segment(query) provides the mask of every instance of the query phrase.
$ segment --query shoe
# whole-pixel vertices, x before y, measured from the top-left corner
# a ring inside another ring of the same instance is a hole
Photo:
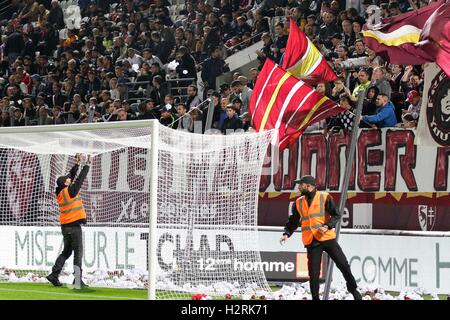
[[[356,288],[352,293],[351,291],[352,296],[353,294],[354,300],[362,300],[362,296],[358,290]]]
[[[80,287],[84,288],[89,287],[87,284],[86,285],[82,279],[80,281]],[[73,281],[73,285],[75,285],[75,278]]]
[[[57,275],[56,275],[52,273],[50,274],[45,278],[50,282],[56,287],[62,286],[62,285],[59,280]]]

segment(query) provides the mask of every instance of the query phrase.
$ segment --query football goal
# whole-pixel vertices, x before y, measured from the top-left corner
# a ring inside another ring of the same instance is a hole
[[[98,286],[147,289],[149,299],[190,299],[192,294],[206,294],[212,297],[236,296],[270,290],[261,268],[241,268],[241,266],[262,263],[258,246],[257,219],[258,191],[262,168],[274,131],[225,135],[200,135],[170,129],[160,125],[157,120],[77,124],[59,126],[39,126],[0,128],[0,259],[0,281],[44,281],[63,246],[61,230],[59,224],[59,209],[55,193],[57,177],[68,173],[76,161],[75,154],[80,153],[93,155],[89,173],[79,193],[87,214],[87,223],[83,228],[83,280],[90,286]],[[73,256],[67,261],[60,278],[60,282],[71,283],[73,279]]]

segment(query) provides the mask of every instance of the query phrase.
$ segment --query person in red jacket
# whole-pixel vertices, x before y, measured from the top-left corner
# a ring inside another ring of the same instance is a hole
[[[346,281],[348,291],[352,294],[355,300],[361,300],[362,296],[357,289],[357,283],[351,271],[350,266],[344,253],[336,240],[336,234],[334,229],[341,216],[332,197],[326,192],[316,190],[316,181],[314,177],[307,175],[294,182],[299,183],[299,190],[302,194],[296,201],[285,227],[285,231],[280,239],[282,245],[293,233],[300,224],[302,233],[302,239],[303,243],[307,249],[308,269],[312,299],[315,300],[320,300],[319,293],[319,281],[322,255],[324,250],[334,262],[343,275]]]
[[[91,155],[88,156],[86,164],[83,167],[76,180],[74,181],[80,165],[84,158],[82,154],[76,154],[77,163],[71,169],[69,174],[65,176],[61,176],[57,178],[56,196],[60,212],[60,223],[63,236],[64,248],[62,252],[58,257],[52,269],[52,271],[46,278],[55,286],[62,286],[58,278],[67,259],[74,253],[74,272],[75,278],[74,283],[77,287],[86,285],[82,280],[82,257],[83,253],[82,232],[81,225],[86,223],[86,213],[81,199],[78,194],[85,179],[89,171],[89,166],[92,159]]]

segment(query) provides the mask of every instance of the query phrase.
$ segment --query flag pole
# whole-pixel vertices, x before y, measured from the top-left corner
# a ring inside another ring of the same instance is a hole
[[[361,117],[362,110],[364,98],[364,91],[362,91],[358,94],[358,98],[356,110],[356,114],[352,128],[352,133],[350,147],[346,164],[343,182],[341,190],[341,194],[339,206],[339,211],[342,218],[346,203],[348,195],[348,188],[352,165],[356,148],[356,143],[358,135],[359,124]],[[334,265],[333,261],[329,258],[329,262],[326,275],[326,282],[325,284],[323,300],[328,300],[332,278],[333,269]],[[341,228],[341,220],[340,218],[336,226],[336,240],[338,242]]]

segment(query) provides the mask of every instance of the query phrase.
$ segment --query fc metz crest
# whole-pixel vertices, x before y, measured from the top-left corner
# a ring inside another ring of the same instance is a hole
[[[440,72],[432,81],[428,94],[428,102],[426,111],[428,127],[431,135],[435,142],[442,146],[450,146],[450,80],[444,72]]]
[[[436,219],[436,207],[429,206],[425,205],[419,205],[418,208],[418,216],[419,224],[421,228],[421,230],[425,231],[429,231],[433,230],[435,225]]]

